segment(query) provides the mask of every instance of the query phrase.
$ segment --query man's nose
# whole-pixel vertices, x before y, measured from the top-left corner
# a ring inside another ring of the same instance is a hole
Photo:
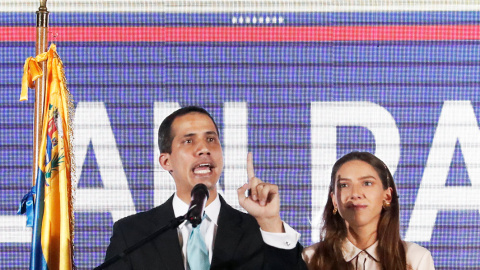
[[[210,155],[210,151],[207,142],[203,141],[199,141],[197,145],[197,151],[196,149],[197,155]]]

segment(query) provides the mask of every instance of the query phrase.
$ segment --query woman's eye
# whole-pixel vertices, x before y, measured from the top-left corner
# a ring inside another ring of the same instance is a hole
[[[183,142],[190,144],[188,143],[192,143],[192,140],[190,139],[188,139]]]
[[[340,188],[344,188],[349,186],[345,183],[340,183],[339,186]]]
[[[369,181],[367,181],[363,183],[365,184],[363,185],[367,186],[371,186],[373,183]]]
[[[208,138],[207,140],[208,142],[212,142],[216,139],[212,138]]]

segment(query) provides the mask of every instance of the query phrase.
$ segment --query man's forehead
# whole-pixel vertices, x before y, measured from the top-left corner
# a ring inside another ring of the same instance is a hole
[[[206,134],[209,135],[216,135],[218,136],[216,128],[214,123],[208,115],[201,113],[196,112],[192,112],[178,117],[173,121],[171,130],[174,137],[181,136],[190,136]]]

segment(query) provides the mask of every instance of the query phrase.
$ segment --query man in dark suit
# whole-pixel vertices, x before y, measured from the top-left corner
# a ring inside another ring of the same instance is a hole
[[[279,214],[280,204],[277,186],[263,182],[254,175],[252,154],[248,155],[247,168],[249,182],[238,189],[239,203],[250,215],[237,211],[227,204],[217,193],[216,185],[223,170],[223,155],[217,126],[210,114],[202,108],[191,106],[177,110],[164,120],[159,129],[160,165],[172,175],[176,186],[176,193],[163,204],[153,209],[124,218],[114,224],[112,237],[106,255],[107,259],[121,252],[166,224],[175,217],[185,214],[188,208],[192,188],[199,183],[206,184],[210,194],[205,210],[205,216],[199,228],[207,249],[210,269],[306,269],[301,256],[301,246],[298,242],[299,234],[282,222]],[[189,254],[186,249],[193,227],[186,221],[175,230],[171,230],[157,237],[108,269],[194,269],[196,265],[189,262]],[[244,196],[248,188],[251,196]]]

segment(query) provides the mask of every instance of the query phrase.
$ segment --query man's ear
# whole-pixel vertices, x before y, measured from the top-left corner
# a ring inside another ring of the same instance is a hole
[[[170,172],[171,172],[172,168],[171,169],[170,158],[170,154],[168,153],[161,153],[159,158],[159,162],[162,168],[167,171]]]

